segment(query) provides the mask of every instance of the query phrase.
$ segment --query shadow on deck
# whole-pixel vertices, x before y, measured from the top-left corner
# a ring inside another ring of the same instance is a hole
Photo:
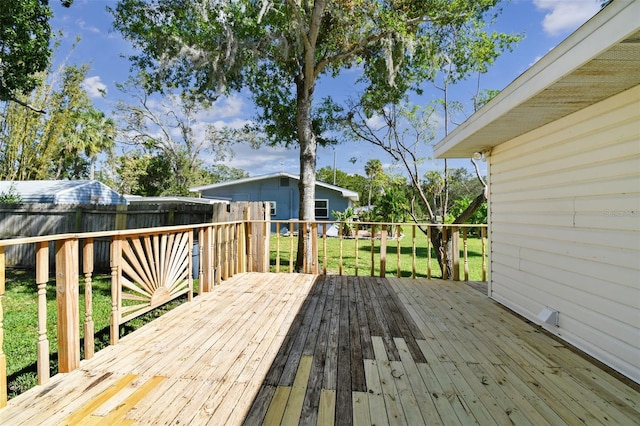
[[[597,423],[636,424],[640,419],[640,393],[636,385],[624,383],[464,283],[437,280],[249,273],[238,275],[188,304],[179,307],[83,362],[79,370],[55,376],[51,382],[20,395],[0,412],[0,424],[232,424],[408,424],[552,424]]]

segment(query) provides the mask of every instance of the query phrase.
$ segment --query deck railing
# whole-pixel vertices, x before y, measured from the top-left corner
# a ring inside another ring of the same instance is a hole
[[[291,221],[274,221],[271,228],[275,235],[272,239],[272,262],[275,272],[293,272],[299,238],[303,238],[305,253],[310,246],[313,256],[304,256],[303,269],[306,273],[324,274],[385,276],[390,272],[395,272],[396,276],[409,276],[413,278],[419,275],[431,278],[439,271],[439,278],[470,281],[470,264],[469,243],[474,240],[476,252],[473,257],[476,261],[474,281],[487,281],[487,225],[447,225],[403,223],[357,222],[307,222]],[[447,268],[441,271],[435,251],[440,249],[432,244],[432,238],[437,232],[442,240],[441,247],[449,246],[450,250],[441,250],[444,261],[450,263],[452,276],[448,276]],[[328,241],[334,241],[333,250],[329,247]],[[330,231],[333,226],[337,227],[332,234]]]
[[[98,272],[111,275],[110,344],[118,342],[121,324],[181,296],[191,300],[194,293],[194,279],[198,281],[198,293],[210,291],[217,284],[239,272],[287,272],[283,266],[283,256],[288,257],[288,271],[292,273],[297,245],[297,229],[304,239],[306,252],[304,270],[309,273],[349,273],[346,261],[353,262],[355,276],[363,270],[372,275],[386,276],[390,256],[396,253],[396,273],[402,276],[401,252],[409,247],[411,263],[410,276],[417,277],[417,264],[426,264],[425,276],[432,277],[432,248],[429,237],[420,238],[423,228],[429,234],[437,229],[431,225],[362,223],[337,223],[339,231],[335,239],[328,235],[333,222],[318,222],[308,223],[297,221],[277,222],[245,220],[230,222],[115,231],[30,237],[0,241],[0,408],[7,404],[7,363],[4,351],[3,300],[5,293],[7,253],[13,247],[30,244],[35,245],[34,271],[37,294],[37,382],[42,385],[49,381],[50,350],[47,329],[47,288],[55,278],[57,319],[58,372],[69,372],[79,367],[81,356],[80,328],[83,327],[84,355],[86,360],[94,356],[93,279]],[[461,271],[458,253],[462,252],[463,278],[469,280],[467,248],[468,232],[473,227],[481,242],[482,280],[486,280],[486,226],[447,226],[440,228],[445,241],[451,240],[454,248],[454,271]],[[94,255],[96,242],[109,243],[110,271],[94,271]],[[80,297],[84,299],[84,324],[80,324]],[[329,249],[329,240],[338,245],[338,255]],[[81,272],[84,283],[84,295],[79,295]],[[330,270],[331,257],[337,261],[337,270]],[[462,250],[457,250],[458,235],[462,235]],[[284,222],[292,232],[283,235]],[[419,247],[424,254],[424,259],[417,254]],[[460,279],[458,273],[454,272],[454,279]],[[363,262],[362,256],[371,260]]]

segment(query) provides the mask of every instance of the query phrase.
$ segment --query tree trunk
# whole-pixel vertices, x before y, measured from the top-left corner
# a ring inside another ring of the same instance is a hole
[[[297,91],[297,107],[296,116],[300,149],[300,171],[299,190],[300,196],[299,219],[305,222],[300,225],[306,227],[305,232],[299,228],[298,233],[298,248],[295,267],[296,272],[303,272],[304,261],[306,256],[306,264],[310,271],[315,258],[314,254],[311,249],[311,232],[310,223],[315,221],[315,177],[317,144],[316,137],[313,131],[311,117],[311,107],[313,86],[306,84],[304,77],[296,79]],[[303,235],[307,237],[302,239]],[[307,249],[305,254],[305,245]]]
[[[447,279],[453,279],[453,247],[452,240],[453,236],[450,230],[447,235],[446,245],[443,245],[443,240],[442,227],[432,228],[430,235],[431,244],[433,245],[437,260],[442,272],[447,271],[446,275]],[[486,200],[486,196],[487,188],[485,187],[482,191],[470,204],[453,222],[453,224],[464,224]],[[420,229],[425,235],[429,235],[426,229]]]

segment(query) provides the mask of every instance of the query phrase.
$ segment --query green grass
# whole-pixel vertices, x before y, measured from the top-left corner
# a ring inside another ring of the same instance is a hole
[[[356,251],[356,240],[352,238],[341,240],[335,237],[326,237],[327,274],[336,274],[340,272],[340,248],[342,244],[342,275],[356,275],[356,264],[358,271],[357,275],[364,276],[371,275],[371,239],[358,239],[358,246]],[[480,238],[473,238],[469,237],[467,241],[467,251],[469,274],[469,281],[482,281],[482,242]],[[290,255],[290,237],[278,237],[272,234],[270,242],[270,254],[271,272],[276,270],[276,263],[277,249],[279,244],[280,271],[288,271]],[[416,277],[428,277],[429,265],[427,249],[427,236],[417,232],[415,246],[416,270]],[[400,242],[400,266],[401,276],[406,277],[412,276],[413,266],[413,251],[412,236],[408,235],[403,237]],[[397,269],[398,248],[396,240],[387,240],[386,276],[397,276]],[[373,239],[374,271],[376,276],[380,276],[380,239]],[[432,246],[430,263],[431,277],[439,279],[442,275]],[[324,241],[319,237],[318,244],[320,270],[322,271],[323,265]],[[464,279],[463,244],[461,236],[460,241],[460,279]],[[297,249],[297,237],[293,237],[293,259],[295,263],[295,253]],[[485,254],[488,249],[485,245]]]
[[[37,346],[38,338],[37,317],[37,289],[33,271],[6,269],[6,292],[3,300],[4,320],[4,342],[3,347],[7,360],[7,380],[9,399],[37,385]],[[92,287],[93,301],[92,305],[95,334],[94,348],[96,352],[109,345],[109,328],[111,305],[111,278],[107,275],[99,275],[93,278]],[[47,336],[50,347],[50,375],[58,373],[57,352],[57,317],[55,280],[53,276],[47,286]],[[125,335],[158,317],[186,300],[184,296],[120,326],[120,337]],[[80,331],[81,343],[81,358],[84,359],[84,323],[85,319],[84,280],[81,278],[79,290]]]

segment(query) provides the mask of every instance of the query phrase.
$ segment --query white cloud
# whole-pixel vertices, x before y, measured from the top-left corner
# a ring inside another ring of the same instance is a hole
[[[88,25],[86,21],[79,19],[75,21],[77,22],[76,23],[80,29],[84,31],[96,33],[100,33],[100,31],[97,27],[92,25]]]
[[[82,88],[86,91],[91,98],[100,98],[104,96],[107,92],[107,86],[103,83],[101,81],[99,76],[91,76],[93,77],[88,77],[84,80],[82,84]]]
[[[542,24],[545,32],[551,36],[555,36],[570,32],[576,29],[600,10],[600,0],[534,0],[534,4],[540,10],[549,12],[545,14]]]

